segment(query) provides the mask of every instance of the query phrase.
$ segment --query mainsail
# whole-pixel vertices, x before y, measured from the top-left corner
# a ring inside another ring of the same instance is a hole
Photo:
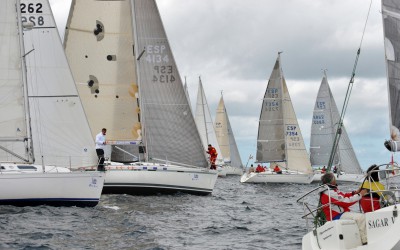
[[[310,147],[310,158],[312,166],[327,166],[332,149],[332,146],[340,117],[338,109],[329,86],[326,75],[324,75],[318,92],[313,114],[311,130]],[[344,171],[348,174],[361,174],[362,170],[355,154],[344,125],[341,130],[341,137],[334,157],[333,164],[337,166],[340,170]]]
[[[97,159],[93,147],[94,141],[90,134],[90,130],[62,46],[58,31],[48,1],[44,0],[33,3],[27,0],[21,1],[20,8],[24,28],[23,41],[15,43],[15,36],[22,35],[17,32],[17,19],[14,12],[3,13],[2,18],[8,19],[6,31],[12,33],[13,41],[2,41],[2,52],[13,55],[13,65],[9,72],[15,75],[15,79],[5,85],[0,84],[1,88],[0,95],[5,95],[8,100],[7,110],[3,110],[2,117],[15,118],[6,123],[5,129],[0,129],[2,133],[6,130],[13,137],[20,138],[26,135],[26,130],[31,131],[31,138],[26,138],[27,142],[32,140],[33,147],[23,148],[28,152],[33,152],[33,159],[25,162],[34,162],[38,164],[54,165],[75,168],[96,165]],[[25,60],[26,70],[26,91],[21,94],[21,77],[16,76],[24,71],[23,60]],[[2,161],[22,161],[7,153],[1,153]],[[20,152],[20,149],[11,148],[15,143],[8,144],[6,142],[3,147]],[[21,122],[21,112],[24,108],[26,116],[25,121]],[[11,94],[10,90],[14,87],[20,88]],[[10,130],[12,122],[15,124],[14,131]],[[16,99],[11,102],[11,97]],[[21,98],[23,93],[25,97]],[[1,134],[2,138],[5,134]]]
[[[87,113],[93,136],[104,127],[108,129],[107,139],[112,141],[116,144],[134,144],[141,139],[145,147],[146,159],[154,161],[167,160],[191,165],[207,167],[206,159],[190,108],[168,41],[156,4],[154,0],[127,0],[115,1],[73,0],[65,37],[65,47],[84,106]]]
[[[24,87],[23,70],[21,49],[24,44],[20,44],[17,13],[15,2],[7,1],[3,5],[4,7],[0,9],[0,51],[2,56],[0,58],[0,115],[0,159],[3,161],[12,161],[16,158],[7,151],[11,150],[15,154],[28,162],[32,160],[26,150],[29,146],[28,138],[27,109],[27,105],[24,99]]]
[[[234,136],[225,106],[223,96],[221,96],[216,112],[215,125],[215,129],[216,135],[220,149],[221,149],[221,153],[224,159],[224,161],[229,162],[232,167],[242,168],[243,166],[238,149]]]
[[[311,166],[297,119],[294,110],[280,64],[280,57],[279,54],[270,77],[263,101],[260,115],[257,142],[257,147],[256,162],[285,162],[287,168],[291,170],[296,170],[305,173],[312,173]]]
[[[400,151],[400,113],[399,109],[400,105],[400,60],[399,56],[400,52],[400,4],[398,1],[382,0],[382,11],[384,35],[385,55],[387,71],[387,75],[389,98],[390,133],[391,139],[392,140],[385,142],[385,146],[390,150],[394,152],[396,151]]]

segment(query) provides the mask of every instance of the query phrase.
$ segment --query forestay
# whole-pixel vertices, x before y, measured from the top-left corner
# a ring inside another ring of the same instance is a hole
[[[311,128],[310,149],[310,158],[312,166],[327,166],[328,164],[337,127],[340,117],[339,112],[328,83],[326,75],[324,75],[317,96],[314,108]],[[342,132],[336,153],[334,157],[333,165],[337,166],[348,174],[361,174],[362,172],[360,165],[355,154],[348,135],[344,126],[342,126],[341,131]]]

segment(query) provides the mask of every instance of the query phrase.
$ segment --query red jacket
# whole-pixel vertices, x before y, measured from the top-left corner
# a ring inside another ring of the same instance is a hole
[[[260,165],[258,165],[256,169],[256,172],[263,172],[266,170]]]
[[[348,208],[357,202],[361,199],[361,195],[357,194],[353,195],[353,193],[345,193],[341,192],[336,188],[329,188],[331,189],[325,191],[321,193],[321,204],[323,205],[331,203],[330,207],[329,205],[328,205],[323,208],[323,211],[325,215],[327,220],[330,221],[338,215],[351,210]],[[330,209],[332,209],[332,219],[330,213]]]
[[[209,147],[207,153],[210,154],[210,157],[217,157],[218,154],[215,148],[213,147]]]

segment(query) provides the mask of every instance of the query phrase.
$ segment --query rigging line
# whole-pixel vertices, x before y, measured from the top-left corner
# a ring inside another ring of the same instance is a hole
[[[331,153],[328,164],[327,172],[330,172],[332,166],[333,160],[337,150],[338,145],[341,135],[342,131],[343,121],[348,105],[350,96],[352,89],[354,81],[355,73],[357,66],[361,50],[361,48],[366,29],[367,24],[369,17],[372,4],[372,0],[370,2],[370,3],[366,19],[364,26],[362,35],[356,57],[351,77],[349,83],[344,102],[340,118],[336,132],[334,142],[333,144]]]

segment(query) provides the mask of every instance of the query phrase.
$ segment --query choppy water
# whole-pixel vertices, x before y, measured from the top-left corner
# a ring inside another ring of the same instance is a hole
[[[209,196],[196,196],[184,194],[161,196],[102,195],[100,204],[96,208],[54,207],[45,206],[20,208],[9,206],[0,206],[0,249],[188,249],[192,250],[207,249],[301,249],[301,239],[306,231],[306,223],[301,217],[303,209],[295,200],[316,185],[284,184],[241,184],[238,176],[218,178],[213,194]],[[345,189],[349,186],[340,185]]]

